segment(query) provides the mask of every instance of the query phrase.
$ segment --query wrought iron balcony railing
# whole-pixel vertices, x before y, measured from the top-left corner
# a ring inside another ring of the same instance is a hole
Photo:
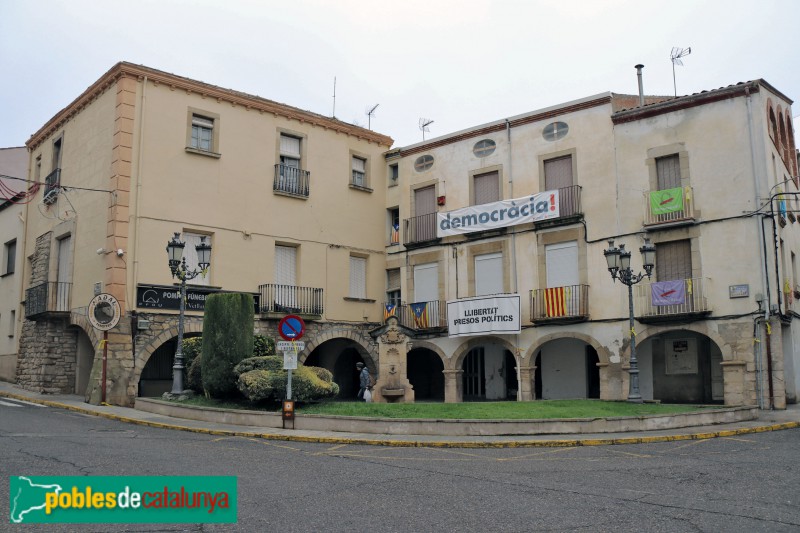
[[[682,280],[642,283],[634,287],[635,293],[634,309],[637,317],[646,318],[665,318],[672,316],[698,314],[707,314],[711,312],[705,293],[705,278],[692,278]]]
[[[396,304],[392,311],[386,310],[387,303],[384,303],[384,320],[390,315],[396,316],[400,324],[410,329],[421,330],[445,328],[447,327],[446,301],[428,301],[408,304],[403,303]]]
[[[324,292],[322,288],[299,287],[291,285],[269,284],[259,285],[260,299],[261,303],[260,312],[265,313],[299,314],[321,316],[324,310]]]
[[[300,197],[308,197],[310,192],[310,172],[295,167],[279,164],[275,164],[275,170],[273,188],[274,191]]]
[[[645,193],[645,225],[653,225],[683,222],[690,222],[695,219],[693,193],[693,188],[688,186]]]
[[[542,289],[535,289],[530,291],[531,301],[531,322],[552,321],[579,321],[588,319],[589,313],[589,286],[580,284]]]
[[[57,168],[45,177],[45,186],[43,194],[43,202],[47,205],[54,203],[60,190],[60,177],[61,169]]]
[[[437,213],[429,213],[431,214],[422,215],[403,220],[405,229],[404,236],[404,244],[412,244],[430,241],[437,239],[436,222]]]
[[[25,313],[26,318],[30,318],[47,313],[67,313],[70,311],[71,291],[72,283],[60,282],[45,282],[30,288],[26,290]]]

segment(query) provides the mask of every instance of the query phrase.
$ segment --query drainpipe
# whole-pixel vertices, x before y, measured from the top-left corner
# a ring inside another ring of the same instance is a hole
[[[142,185],[141,181],[144,149],[143,141],[145,125],[146,89],[148,81],[148,77],[144,76],[142,84],[142,93],[139,114],[139,127],[136,180],[135,201],[135,207],[133,217],[129,224],[135,233],[132,253],[128,256],[133,258],[133,276],[129,286],[129,308],[136,306],[136,284],[138,280],[139,258],[138,252],[140,231],[138,225],[140,213],[140,196]],[[133,350],[135,358],[135,343]]]
[[[772,407],[772,396],[773,384],[771,370],[771,347],[769,325],[771,302],[771,296],[768,275],[766,244],[763,221],[760,215],[755,218],[759,227],[758,235],[760,247],[758,246],[762,266],[761,275],[762,289],[766,299],[763,319],[765,323],[765,338],[767,361],[767,368],[769,391],[768,406]],[[749,87],[745,87],[748,130],[751,164],[751,171],[754,185],[755,205],[759,207],[760,197],[760,182],[755,163],[755,146],[753,126],[751,97]],[[757,375],[759,381],[763,376]]]
[[[512,151],[512,145],[510,121],[506,118],[506,128],[508,147],[508,170],[510,190],[510,197],[514,198],[513,176],[512,165],[513,160]],[[513,292],[518,293],[518,279],[516,255],[516,231],[512,230],[512,240],[511,256],[513,284]],[[517,401],[521,401],[521,360],[519,352],[520,338],[517,333],[515,340],[516,353],[514,355],[516,363],[517,393]]]
[[[639,94],[639,107],[643,107],[645,102],[644,98],[643,85],[642,74],[642,70],[645,66],[642,64],[636,64],[635,67],[637,71],[638,84]]]

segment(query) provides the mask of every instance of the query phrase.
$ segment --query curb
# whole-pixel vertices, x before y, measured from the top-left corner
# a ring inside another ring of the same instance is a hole
[[[359,438],[289,435],[267,433],[199,428],[149,421],[108,413],[100,412],[72,405],[0,391],[0,396],[72,411],[127,423],[162,429],[168,429],[187,432],[223,436],[234,436],[294,442],[364,445],[396,447],[465,448],[504,448],[600,446],[655,443],[681,441],[702,440],[800,428],[800,422],[786,422],[748,428],[658,436],[545,440],[493,441],[470,442],[466,441],[433,441],[387,440]]]

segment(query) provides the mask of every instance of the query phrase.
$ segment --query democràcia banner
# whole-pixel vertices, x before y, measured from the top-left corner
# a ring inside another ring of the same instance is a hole
[[[488,230],[544,220],[559,217],[559,190],[552,190],[521,198],[501,201],[467,207],[443,213],[437,213],[437,237],[442,237]]]

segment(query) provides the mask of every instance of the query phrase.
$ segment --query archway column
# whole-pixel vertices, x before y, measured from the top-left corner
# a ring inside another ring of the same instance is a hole
[[[537,367],[535,366],[530,366],[526,367],[520,366],[519,371],[519,379],[520,401],[530,401],[536,399],[535,396],[534,380]]]
[[[458,403],[462,401],[463,395],[463,382],[462,380],[463,370],[448,370],[446,369],[441,372],[443,372],[445,384],[445,403]]]

